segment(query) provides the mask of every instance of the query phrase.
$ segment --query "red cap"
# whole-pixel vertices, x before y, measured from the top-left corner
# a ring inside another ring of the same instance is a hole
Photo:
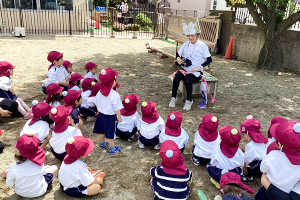
[[[237,174],[233,172],[227,172],[222,175],[220,181],[220,189],[222,190],[224,187],[225,186],[229,184],[235,184],[241,188],[252,194],[256,193],[254,192],[256,191],[249,186],[242,183],[240,175]]]
[[[91,87],[91,93],[89,97],[93,97],[96,96],[99,91],[101,87],[101,84],[100,83],[96,83],[95,85]]]
[[[183,117],[180,111],[174,111],[168,115],[167,120],[165,127],[165,134],[176,137],[181,135],[181,125]]]
[[[53,128],[53,131],[56,133],[61,133],[65,131],[68,128],[69,124],[69,120],[68,116],[69,116],[72,110],[72,107],[70,106],[67,107],[62,105],[51,109],[51,116],[52,120],[56,123],[55,124]]]
[[[88,90],[90,86],[92,86],[93,81],[95,84],[94,80],[96,79],[92,78],[85,78],[82,83],[82,91],[84,92]]]
[[[274,116],[276,117],[272,118],[270,128],[269,126],[268,133],[268,138],[272,138],[273,137],[271,131],[270,130],[272,125],[279,123],[286,122],[287,122],[287,120],[280,116]]]
[[[67,68],[73,65],[74,64],[68,61],[66,59],[63,64],[64,67]]]
[[[161,161],[162,159],[161,166],[163,167],[163,171],[168,174],[175,175],[185,175],[186,173],[186,167],[184,159],[182,156],[181,152],[175,142],[171,140],[166,140],[161,144],[160,151]]]
[[[64,89],[64,88],[55,83],[52,83],[47,86],[46,87],[46,92],[48,95],[46,98],[46,102],[48,102],[48,101],[51,97],[51,96],[59,93],[63,91]]]
[[[217,117],[213,114],[207,114],[202,116],[202,121],[199,126],[198,131],[202,139],[208,142],[211,142],[216,140],[218,136],[218,132],[217,130],[219,123],[219,121]]]
[[[68,138],[68,140],[65,146],[66,152],[67,154],[64,159],[64,163],[67,164],[71,164],[75,162],[79,157],[88,155],[93,149],[94,148],[94,144],[92,140],[89,139],[82,136],[76,136],[74,137]]]
[[[33,124],[40,119],[41,116],[49,115],[51,111],[52,107],[48,104],[43,102],[39,102],[36,100],[35,100],[31,103],[33,104],[32,111],[33,116],[29,124],[29,126]]]
[[[272,151],[277,150],[281,150],[277,147],[276,142],[271,142],[273,143],[269,144],[269,146],[268,146],[266,154],[268,154]]]
[[[63,57],[63,54],[57,51],[52,51],[48,54],[47,59],[48,61],[52,63],[56,60],[60,58],[62,55]]]
[[[137,109],[137,105],[139,102],[139,96],[135,94],[131,94],[133,95],[126,95],[123,100],[122,103],[124,107],[120,111],[121,115],[126,116],[130,116],[134,114],[135,112],[136,114]]]
[[[87,62],[85,66],[86,70],[87,68],[87,74],[89,71],[89,69],[92,69],[98,66],[99,65],[94,64],[96,63],[91,62]]]
[[[38,145],[40,145],[40,141],[39,140],[34,134],[35,133],[29,133],[25,134],[20,137],[15,145],[15,146],[19,151],[22,156],[35,163],[36,164],[41,166],[44,163],[45,159],[45,155],[44,150]]]
[[[70,86],[69,87],[70,89],[74,86],[76,81],[78,81],[82,79],[84,79],[80,74],[76,73],[74,73],[71,77],[70,79],[72,82]]]
[[[102,95],[107,96],[108,96],[112,88],[112,86],[114,82],[118,75],[118,72],[109,68],[105,68],[107,69],[102,69],[99,75],[99,79],[101,83],[100,91]]]
[[[116,88],[120,87],[121,84],[120,83],[116,83],[116,84],[113,88],[115,91],[116,89]]]
[[[220,128],[219,132],[221,139],[220,148],[222,152],[226,157],[231,158],[235,155],[239,147],[239,143],[241,139],[241,136],[239,131],[235,128],[231,126],[225,126]]]
[[[252,139],[254,142],[259,143],[266,143],[268,142],[267,138],[263,135],[261,131],[260,132],[261,125],[258,120],[254,119],[251,115],[249,116],[248,116],[246,120],[241,124],[240,131],[241,132],[247,133]]]
[[[156,105],[155,102],[149,101],[145,101],[147,102],[143,102],[141,106],[142,118],[143,121],[150,124],[156,122],[158,120],[159,116],[159,114],[156,109],[155,106]]]
[[[10,74],[10,69],[12,69],[16,67],[14,66],[9,62],[7,61],[1,61],[0,64],[0,77],[5,76],[9,76]]]
[[[76,107],[76,103],[75,102],[80,96],[82,92],[83,91],[70,90],[69,91],[65,91],[63,92],[64,100],[65,103],[64,106],[71,106],[72,108]]]
[[[288,121],[290,122],[285,122],[274,124],[271,128],[272,136],[283,146],[282,150],[293,165],[300,165],[300,123],[295,121]]]

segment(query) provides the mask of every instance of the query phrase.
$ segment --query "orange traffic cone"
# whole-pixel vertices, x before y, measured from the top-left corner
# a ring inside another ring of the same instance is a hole
[[[96,21],[96,29],[100,29],[100,25],[99,18],[97,18]]]
[[[227,59],[232,59],[232,51],[233,41],[233,37],[232,36],[229,43],[226,53],[227,54],[223,57]]]

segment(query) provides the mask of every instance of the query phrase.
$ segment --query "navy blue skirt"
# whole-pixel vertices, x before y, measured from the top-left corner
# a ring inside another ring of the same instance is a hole
[[[0,89],[0,98],[3,98],[13,100],[17,100],[18,97],[15,95],[14,95],[9,91],[7,91]]]
[[[247,170],[250,175],[253,176],[260,178],[261,178],[262,174],[264,174],[260,171],[260,167],[262,160],[254,160],[256,161],[252,161],[249,165],[251,167],[247,167]]]
[[[139,133],[139,141],[143,144],[147,146],[154,146],[158,144],[159,142],[159,134],[153,138],[152,139],[148,139],[144,137],[140,134],[140,131],[138,131]]]

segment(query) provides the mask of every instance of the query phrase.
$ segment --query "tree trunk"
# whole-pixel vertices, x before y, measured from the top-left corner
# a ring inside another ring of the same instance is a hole
[[[265,38],[265,42],[260,52],[259,58],[258,61],[257,68],[262,69],[271,70],[269,71],[279,70],[283,68],[283,53],[281,43],[281,36],[277,31],[271,32],[273,31],[267,31],[270,33],[267,33]]]

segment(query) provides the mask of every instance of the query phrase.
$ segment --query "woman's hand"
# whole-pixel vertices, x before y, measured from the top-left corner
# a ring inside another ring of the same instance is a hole
[[[181,58],[179,57],[177,57],[177,61],[179,65],[180,63],[180,65],[184,63],[183,62]]]
[[[203,68],[200,64],[200,66],[193,69],[192,71],[195,72],[201,70]]]

